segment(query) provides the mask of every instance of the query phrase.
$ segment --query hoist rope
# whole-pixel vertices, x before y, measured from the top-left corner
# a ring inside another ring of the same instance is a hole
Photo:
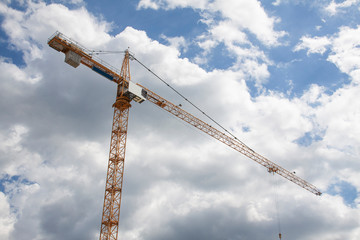
[[[227,133],[234,138],[234,139],[250,149],[248,146],[247,146],[235,136],[220,124],[202,110],[197,106],[189,100],[177,90],[168,83],[158,75],[154,72],[148,67],[141,62],[131,54],[130,55],[131,59],[136,61],[147,70],[151,73],[157,78],[161,81],[168,87],[172,90],[182,98],[210,120]]]
[[[277,225],[279,234],[278,235],[280,240],[281,238],[281,226],[279,210],[279,205],[278,188],[278,180],[277,176],[273,175],[275,178],[274,190],[275,200],[275,208],[277,221]]]

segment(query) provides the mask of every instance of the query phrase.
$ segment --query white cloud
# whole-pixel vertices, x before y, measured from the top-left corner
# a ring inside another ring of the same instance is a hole
[[[240,29],[247,29],[252,33],[265,45],[271,46],[279,44],[278,39],[286,34],[282,31],[278,32],[274,30],[274,25],[278,19],[271,17],[269,17],[263,8],[260,2],[254,0],[250,1],[243,1],[215,1],[210,4],[210,10],[215,12],[216,11],[220,11],[222,15],[225,19],[229,19]]]
[[[74,4],[79,5],[84,3],[83,0],[70,0],[70,3]],[[66,2],[65,1],[65,3],[66,3]]]
[[[21,140],[23,134],[26,134],[28,131],[29,130],[25,127],[21,125],[15,125],[10,131],[8,135],[9,136],[1,136],[0,138],[2,142],[1,146],[1,150],[4,151],[8,148],[14,148],[14,150],[21,150],[18,145]]]
[[[23,148],[22,144],[23,136],[28,132],[28,128],[24,126],[20,125],[15,125],[10,128],[6,134],[1,134],[0,137],[1,146],[0,151],[2,152],[2,156],[0,159],[1,160],[0,164],[2,169],[2,174],[0,175],[6,174],[12,176],[17,175],[24,174],[27,168],[31,167],[32,163],[35,165],[41,161],[39,155],[30,152]],[[12,161],[5,161],[9,159],[12,159]]]
[[[176,49],[180,52],[182,49],[185,53],[187,50],[187,45],[188,45],[184,37],[180,36],[181,37],[168,37],[164,35],[161,35],[161,39],[162,38],[167,41],[170,45],[170,46],[175,48]]]
[[[124,46],[130,46],[130,49],[136,49],[135,57],[141,59],[142,62],[149,67],[164,79],[167,79],[173,83],[179,85],[191,85],[204,80],[205,71],[196,65],[192,63],[186,58],[179,58],[181,52],[173,46],[181,46],[185,42],[180,38],[173,38],[167,39],[173,44],[169,46],[162,45],[158,42],[151,39],[147,36],[145,32],[139,31],[128,26],[122,33],[116,36],[110,44],[114,44],[119,45],[119,41]],[[157,55],[156,59],[152,58]]]
[[[269,212],[264,210],[266,209],[264,208],[268,208],[272,207],[270,201],[266,201],[266,204],[262,204],[264,203],[262,202],[251,203],[247,208],[247,216],[250,222],[270,222],[273,220],[272,217],[268,216]]]
[[[320,100],[320,98],[325,91],[325,88],[315,84],[312,84],[308,90],[301,96],[301,100],[309,104],[311,104],[318,103]]]
[[[208,3],[208,0],[202,0],[198,1],[190,0],[140,0],[137,7],[138,9],[145,8],[151,8],[155,10],[158,10],[159,8],[163,8],[167,10],[172,9],[179,8],[183,8],[190,7],[202,9],[205,8]]]
[[[298,51],[307,49],[307,55],[316,53],[323,54],[328,50],[330,50],[327,60],[333,63],[343,72],[351,76],[354,82],[359,82],[360,80],[358,73],[360,68],[360,36],[360,26],[353,28],[344,26],[339,29],[339,32],[329,37],[324,36],[322,37],[314,36],[316,37],[305,36],[301,37],[300,42],[294,49],[294,51]]]
[[[9,203],[8,199],[4,193],[0,192],[0,238],[5,239],[9,239],[10,233],[13,229],[14,228],[14,224],[16,221],[15,217],[11,212],[10,204]]]
[[[7,59],[0,58],[0,72],[1,72],[8,77],[15,81],[21,82],[27,84],[34,84],[40,81],[42,78],[41,74],[30,67],[27,67],[22,69],[12,63]],[[15,89],[13,89],[13,91],[18,91]],[[8,87],[12,87],[9,84]]]
[[[11,40],[11,45],[25,54],[24,58],[28,61],[34,60],[38,58],[42,58],[42,52],[39,46],[44,46],[49,35],[49,32],[62,31],[66,29],[69,36],[78,40],[90,47],[96,47],[110,39],[109,35],[105,32],[110,29],[110,24],[97,19],[89,13],[83,7],[75,10],[71,11],[65,6],[58,4],[47,5],[42,2],[35,3],[29,0],[27,3],[26,13],[9,7],[0,2],[0,13],[4,18],[2,23],[2,27],[6,32]]]
[[[324,54],[327,49],[327,47],[331,44],[331,40],[327,37],[315,37],[313,38],[308,36],[304,36],[299,40],[301,41],[294,49],[294,51],[298,51],[306,49],[308,49],[307,52],[308,55],[312,53],[315,53]]]
[[[329,12],[330,15],[334,15],[338,13],[339,11],[339,9],[347,8],[352,6],[360,2],[358,1],[360,0],[346,0],[340,3],[338,3],[333,0],[332,0],[330,4],[324,9]]]
[[[360,25],[356,28],[344,27],[340,28],[339,33],[334,37],[332,45],[332,51],[328,58],[328,60],[334,63],[341,71],[350,75],[353,72],[360,69]],[[360,79],[356,79],[359,83]]]
[[[65,223],[71,218],[76,221],[78,226],[88,225],[98,213],[82,214],[80,206],[92,205],[90,198],[98,199],[99,205],[101,196],[91,196],[93,190],[103,186],[93,178],[100,173],[98,169],[105,165],[96,161],[106,156],[99,144],[88,142],[69,142],[59,141],[56,145],[60,152],[66,151],[65,156],[55,154],[54,158],[35,152],[27,147],[29,143],[26,139],[29,129],[16,124],[7,136],[0,136],[0,142],[2,147],[0,159],[2,182],[6,199],[0,191],[0,236],[6,236],[4,239],[51,238],[52,228],[60,230]],[[69,229],[72,237],[76,236],[77,229]],[[69,233],[64,232],[60,235],[65,236]],[[47,146],[51,145],[50,141],[48,139]],[[55,228],[49,226],[55,223]],[[33,137],[32,141],[39,141]],[[81,189],[87,188],[85,192]]]
[[[151,0],[141,0],[138,4],[137,8],[139,9],[144,8],[151,8],[155,10],[159,9],[158,3]]]
[[[213,49],[223,43],[228,54],[236,60],[231,67],[238,70],[242,69],[248,77],[256,82],[256,86],[260,88],[269,76],[267,68],[271,63],[267,58],[262,50],[252,44],[248,39],[250,34],[256,36],[262,44],[268,47],[272,47],[280,45],[280,38],[287,34],[283,31],[275,31],[275,25],[280,19],[268,16],[260,2],[255,0],[249,1],[242,0],[240,1],[210,1],[206,3],[195,1],[187,1],[185,2],[168,0],[166,1],[140,1],[138,7],[158,9],[160,8],[169,9],[191,7],[196,10],[200,10],[201,21],[208,26],[208,31],[198,36],[196,39],[198,46],[204,50],[194,58],[194,62],[206,66],[210,58]],[[222,18],[219,20],[215,18],[219,13]]]
[[[210,26],[210,33],[214,27],[221,31],[226,31],[226,29],[220,30],[221,25],[226,28],[230,27],[239,32],[245,29],[254,34],[264,45],[271,46],[280,44],[279,43],[278,39],[285,35],[285,31],[274,31],[275,23],[280,20],[274,17],[269,17],[259,1],[255,0],[248,1],[244,0],[236,1],[232,0],[222,1],[198,1],[190,0],[186,1],[172,0],[157,1],[143,0],[139,2],[138,8],[152,8],[156,10],[160,8],[169,9],[191,7],[202,11],[214,13],[218,12],[221,13],[223,20],[231,24],[229,26],[220,22],[219,25],[215,24],[213,19],[208,19],[212,15],[206,14],[202,14],[204,23],[212,23]],[[232,32],[228,41],[234,40]],[[228,34],[220,36],[226,39]],[[241,37],[238,41],[245,37]]]
[[[356,123],[360,118],[358,110],[360,106],[357,101],[353,101],[360,92],[360,88],[357,86],[349,86],[335,92],[331,97],[323,96],[320,100],[322,103],[323,107],[318,109],[317,113],[317,117],[320,124],[327,127],[326,134],[324,137],[323,143],[328,146],[337,150],[351,155],[356,156],[360,153],[360,149],[357,147],[359,143],[358,134],[360,134],[360,129]],[[338,143],[338,139],[342,139],[342,141]]]
[[[348,85],[329,95],[323,87],[314,84],[301,96],[290,99],[283,94],[264,90],[256,97],[252,97],[246,84],[247,72],[261,81],[269,76],[268,65],[272,63],[263,51],[250,43],[242,28],[220,22],[211,29],[202,42],[211,45],[223,41],[236,55],[236,65],[228,69],[207,71],[186,59],[181,59],[177,46],[183,46],[182,38],[169,38],[170,46],[165,46],[147,36],[146,32],[129,27],[114,37],[107,33],[109,24],[89,14],[85,8],[71,10],[61,5],[32,4],[33,11],[14,12],[7,6],[1,13],[4,17],[4,30],[10,37],[10,43],[28,53],[34,45],[44,45],[35,59],[28,57],[24,67],[20,68],[9,61],[2,61],[0,105],[2,111],[0,128],[1,174],[20,175],[23,180],[8,182],[7,189],[12,191],[11,199],[0,194],[1,220],[5,225],[0,234],[17,239],[83,239],[96,238],[98,233],[106,168],[114,89],[113,83],[105,81],[84,66],[74,69],[63,63],[63,55],[46,46],[46,39],[56,27],[88,47],[119,50],[129,47],[140,61],[168,80],[222,123],[229,127],[250,147],[319,186],[324,191],[339,173],[356,187],[359,151],[358,106],[355,100],[359,94],[359,86]],[[272,231],[268,227],[275,219],[271,189],[273,183],[264,168],[213,140],[198,133],[146,101],[131,108],[120,231],[128,239],[216,239],[241,235],[246,239],[266,239]],[[280,203],[283,209],[282,220],[292,238],[302,240],[339,238],[355,240],[359,233],[359,212],[345,205],[341,196],[323,195],[320,199],[288,181],[279,181]],[[132,78],[177,103],[183,101],[174,97],[144,69],[132,61],[131,66]],[[343,28],[337,37],[331,38],[332,54],[346,58],[358,43],[350,38],[358,31]],[[325,129],[323,139],[306,147],[299,146],[293,141],[307,133]],[[346,61],[349,65],[343,70],[359,77],[356,62]],[[117,55],[107,57],[113,65],[121,65],[121,57]],[[9,202],[20,213],[15,220],[9,212]],[[42,80],[25,84],[30,76],[42,76]],[[222,24],[224,28],[238,30],[224,38]],[[75,25],[63,20],[64,16],[83,24]],[[310,49],[321,53],[322,44]],[[253,2],[251,6],[257,8],[262,6]],[[309,43],[304,49],[314,46]]]
[[[156,10],[160,8],[169,9],[190,7],[204,11],[216,12],[220,12],[225,21],[231,21],[233,25],[240,29],[246,29],[256,35],[258,39],[266,45],[277,45],[280,37],[284,36],[285,32],[282,31],[278,32],[274,30],[274,25],[278,19],[268,16],[261,5],[260,1],[254,0],[248,1],[244,0],[236,1],[231,0],[223,1],[198,1],[190,0],[186,1],[172,0],[143,0],[138,3],[138,8],[152,8]]]
[[[279,6],[281,4],[281,0],[277,0],[272,3],[274,6]]]
[[[223,42],[228,45],[235,44],[249,44],[249,42],[245,33],[238,28],[232,21],[221,21],[215,26],[210,30],[211,35],[217,40]]]

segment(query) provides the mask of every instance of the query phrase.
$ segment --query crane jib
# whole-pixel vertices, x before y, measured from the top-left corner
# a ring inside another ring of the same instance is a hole
[[[269,172],[276,173],[285,178],[293,182],[299,186],[319,196],[321,195],[321,192],[314,186],[287,170],[272,162],[245,145],[241,142],[231,137],[211,126],[189,113],[158,95],[140,84],[136,84],[143,88],[147,93],[147,99],[161,108],[195,127],[214,138],[225,144],[263,166],[267,168]]]

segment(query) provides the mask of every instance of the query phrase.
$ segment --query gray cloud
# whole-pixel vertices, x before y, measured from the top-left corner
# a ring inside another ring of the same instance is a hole
[[[46,39],[58,28],[90,47],[96,46],[117,50],[122,46],[129,46],[136,51],[136,56],[170,82],[219,121],[232,128],[251,147],[288,168],[326,190],[334,177],[351,182],[358,190],[357,137],[343,140],[343,136],[357,130],[356,125],[349,129],[341,117],[330,118],[335,112],[338,117],[347,112],[347,118],[356,123],[358,116],[341,104],[359,92],[358,86],[348,86],[331,95],[310,89],[301,98],[289,99],[280,93],[264,93],[255,98],[251,98],[242,71],[228,70],[206,72],[197,65],[179,58],[177,50],[148,38],[144,32],[129,27],[115,37],[106,33],[108,24],[89,14],[85,8],[71,10],[61,5],[33,4],[33,11],[27,15],[28,20],[14,18],[11,12],[0,11],[4,18],[13,28],[22,30],[20,36],[9,30],[9,25],[1,25],[12,43],[26,54],[38,46],[38,57],[24,59],[25,65],[20,68],[4,59],[0,60],[0,69],[5,73],[0,76],[0,177],[7,180],[0,201],[0,236],[6,239],[81,239],[97,238],[99,231],[112,120],[115,85],[83,66],[75,69],[64,63],[64,56],[47,46]],[[130,116],[122,206],[120,220],[120,239],[266,239],[277,236],[274,184],[277,182],[281,221],[285,238],[302,240],[336,238],[355,239],[358,229],[358,210],[346,205],[340,196],[324,194],[320,199],[286,180],[274,180],[264,168],[166,113],[148,101],[140,105],[133,103]],[[175,96],[137,64],[131,62],[132,80],[141,83],[177,104],[181,103],[187,111],[192,111],[187,104]],[[322,140],[305,147],[297,145],[294,141],[310,131],[314,131],[327,129]],[[122,55],[106,56],[106,60],[117,66],[121,64]],[[53,15],[54,22],[42,20],[38,17],[39,13]],[[63,16],[70,16],[81,24],[75,28],[72,22],[61,20]],[[339,141],[346,143],[340,150],[328,147]],[[312,107],[309,101],[315,97],[320,105]],[[343,135],[335,133],[338,126],[343,126]],[[176,79],[171,79],[174,69],[179,70]],[[351,146],[353,155],[349,156],[345,146]],[[189,73],[194,73],[193,78],[187,78]],[[249,128],[243,132],[244,123]],[[15,14],[22,16],[24,12]]]

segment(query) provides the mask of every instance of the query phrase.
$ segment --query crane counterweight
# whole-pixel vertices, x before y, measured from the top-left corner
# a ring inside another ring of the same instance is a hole
[[[67,63],[75,68],[79,66],[81,61],[81,56],[70,50],[65,53],[65,62]]]

